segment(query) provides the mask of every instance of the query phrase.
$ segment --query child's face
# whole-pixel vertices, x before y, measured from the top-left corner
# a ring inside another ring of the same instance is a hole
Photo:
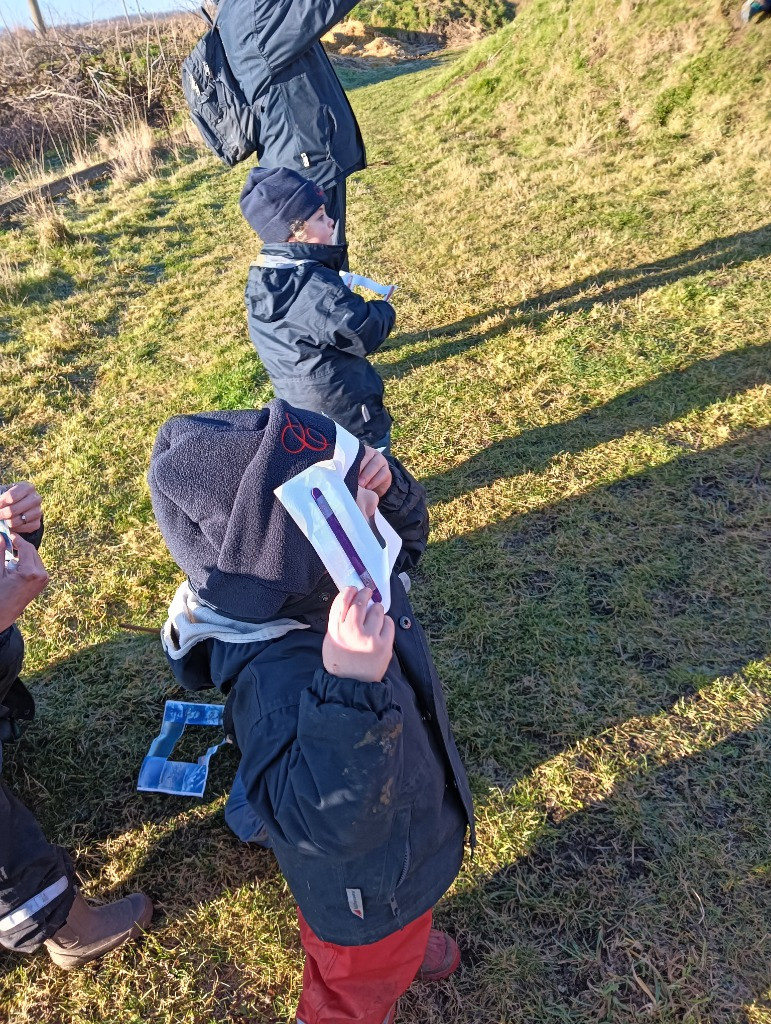
[[[312,216],[305,221],[302,232],[302,239],[291,237],[290,241],[302,241],[307,243],[328,245],[332,243],[334,234],[335,223],[326,213],[325,207],[323,204]]]

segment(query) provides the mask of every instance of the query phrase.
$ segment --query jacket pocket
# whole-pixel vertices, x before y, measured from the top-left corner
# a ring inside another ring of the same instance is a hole
[[[302,72],[278,86],[284,101],[286,118],[293,128],[295,154],[301,166],[310,168],[329,159],[331,136],[331,118],[329,108],[321,99],[307,75]]]

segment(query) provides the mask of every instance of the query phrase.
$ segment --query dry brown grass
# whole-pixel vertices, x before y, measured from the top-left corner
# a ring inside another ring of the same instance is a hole
[[[0,255],[0,294],[5,302],[10,302],[13,287],[18,279],[18,266],[11,258],[8,253],[2,252]]]
[[[184,104],[179,77],[179,65],[202,33],[203,21],[189,13],[165,18],[146,18],[127,25],[122,22],[105,22],[73,28],[54,28],[43,38],[23,29],[4,33],[0,38],[0,149],[9,165],[11,160],[26,162],[52,149],[65,152],[69,158],[75,148],[91,149],[98,133],[117,134],[137,114],[155,126],[165,124]]]
[[[51,201],[35,194],[26,204],[25,208],[28,220],[41,248],[45,250],[53,246],[67,244],[74,240],[74,236],[62,215]]]
[[[112,141],[110,148],[113,164],[113,178],[117,183],[135,183],[151,177],[156,163],[157,141],[151,128],[143,121],[137,120],[123,128]]]

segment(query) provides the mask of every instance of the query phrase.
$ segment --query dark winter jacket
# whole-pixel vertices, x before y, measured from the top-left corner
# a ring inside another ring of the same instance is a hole
[[[365,154],[361,134],[350,104],[319,39],[327,30],[347,15],[358,0],[221,0],[217,24],[227,58],[249,104],[254,106],[258,121],[257,157],[261,165],[272,167],[288,166],[305,174],[323,187],[341,182],[349,175],[365,166]]]
[[[0,946],[19,952],[33,952],[60,929],[67,919],[75,896],[75,870],[65,850],[46,841],[39,825],[32,814],[0,778],[0,920],[4,926],[0,930]],[[24,656],[24,641],[16,624],[0,632],[0,770],[2,766],[3,743],[19,738],[20,730],[34,718],[34,699],[19,678]],[[37,530],[22,536],[37,548],[42,540],[43,524]],[[0,493],[8,488],[0,487]]]
[[[251,265],[245,295],[250,336],[274,386],[277,395],[296,407],[324,413],[369,445],[383,439],[393,422],[383,404],[384,382],[366,358],[385,341],[395,322],[395,310],[384,300],[366,301],[342,283],[339,273],[346,251],[346,246],[291,243],[265,245],[260,253],[267,261],[288,259],[288,264],[276,267]]]
[[[34,718],[34,700],[19,678],[24,656],[24,641],[17,626],[14,624],[0,632],[0,769],[2,765],[2,743],[18,738],[21,728]],[[36,531],[20,535],[38,549],[42,539],[44,528],[42,522]],[[6,486],[0,488],[0,494],[7,490]]]
[[[368,944],[392,933],[433,907],[455,878],[462,861],[466,831],[473,817],[470,789],[451,732],[446,706],[426,640],[397,573],[413,567],[427,544],[427,517],[424,491],[395,460],[390,460],[395,481],[379,507],[404,541],[391,581],[392,603],[389,612],[397,627],[394,654],[383,681],[368,683],[327,674],[322,665],[322,647],[334,585],[324,582],[311,596],[289,603],[281,612],[311,626],[271,641],[243,644],[209,640],[192,649],[184,661],[170,661],[179,682],[194,689],[214,683],[228,694],[227,716],[242,754],[240,771],[251,811],[265,823],[275,854],[303,914],[319,938],[342,945]]]

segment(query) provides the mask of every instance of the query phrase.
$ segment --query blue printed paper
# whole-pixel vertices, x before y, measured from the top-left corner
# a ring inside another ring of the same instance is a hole
[[[137,790],[143,792],[159,792],[171,795],[203,797],[205,789],[211,756],[227,742],[227,738],[212,746],[194,763],[168,760],[175,746],[187,726],[223,727],[224,706],[217,704],[204,704],[176,701],[166,701],[161,731],[151,745],[140,769]]]

